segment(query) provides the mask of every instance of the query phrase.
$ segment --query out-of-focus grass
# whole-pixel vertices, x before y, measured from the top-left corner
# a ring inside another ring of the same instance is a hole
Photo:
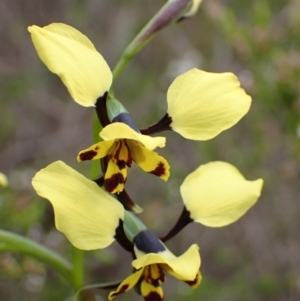
[[[167,245],[177,254],[184,252],[192,242],[199,243],[201,252],[203,284],[193,292],[183,283],[168,278],[164,286],[167,300],[231,300],[249,300],[292,301],[300,299],[300,242],[299,238],[300,218],[299,204],[300,126],[300,53],[299,49],[300,3],[296,0],[255,0],[247,3],[237,0],[205,0],[197,17],[167,28],[129,64],[115,84],[115,93],[132,114],[139,126],[145,126],[162,116],[166,107],[166,90],[175,76],[193,67],[216,72],[230,71],[237,74],[243,86],[253,98],[251,110],[243,120],[211,141],[203,142],[186,141],[173,133],[167,133],[167,148],[159,150],[171,163],[171,177],[167,184],[141,172],[135,167],[130,170],[128,189],[130,196],[146,209],[141,216],[150,229],[159,235],[164,234],[175,221],[181,210],[179,187],[185,176],[199,165],[212,160],[226,160],[237,166],[248,179],[264,178],[265,184],[262,196],[257,205],[238,222],[223,229],[209,229],[192,224]],[[61,159],[88,176],[90,163],[76,164],[77,152],[93,143],[91,130],[93,110],[80,107],[74,103],[57,77],[49,73],[38,59],[26,28],[30,24],[45,25],[51,22],[64,22],[74,26],[89,36],[112,68],[124,47],[160,6],[162,1],[101,1],[15,0],[0,2],[0,118],[0,170],[8,174],[11,185],[9,190],[0,189],[0,216],[1,228],[23,234],[52,248],[68,257],[71,248],[64,237],[53,229],[51,210],[46,202],[36,197],[29,182],[36,171],[55,160]],[[70,286],[53,271],[32,259],[18,254],[0,253],[0,300],[65,300],[72,294]],[[130,257],[116,244],[107,250],[87,252],[86,259],[87,272],[86,281],[90,283],[120,279],[130,274]],[[116,298],[120,300],[141,300],[132,292]],[[101,301],[107,292],[99,292]]]

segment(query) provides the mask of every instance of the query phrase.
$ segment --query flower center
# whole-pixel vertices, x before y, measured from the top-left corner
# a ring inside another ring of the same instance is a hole
[[[125,139],[121,139],[116,141],[114,146],[109,155],[109,158],[114,161],[114,163],[118,166],[120,170],[125,168],[126,166],[131,167],[132,162],[132,158],[130,153],[130,149]]]
[[[163,282],[165,281],[165,277],[164,272],[162,268],[159,264],[153,264],[146,266],[143,273],[143,277],[146,282],[156,287],[160,286],[161,282]]]

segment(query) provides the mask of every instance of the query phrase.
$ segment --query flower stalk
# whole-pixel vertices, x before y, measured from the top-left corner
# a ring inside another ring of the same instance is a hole
[[[73,269],[71,264],[67,260],[57,253],[43,246],[20,235],[9,232],[10,231],[0,230],[0,244],[1,246],[0,251],[7,251],[16,252],[28,255],[49,265],[56,269],[68,282],[72,284],[76,287],[73,278]]]
[[[183,13],[191,2],[191,0],[175,0],[171,1],[168,1],[146,25],[142,29],[132,41],[126,48],[123,52],[113,71],[113,78],[114,80],[119,76],[121,72],[131,59],[146,45],[155,37],[158,32],[167,26],[171,23],[175,22]]]

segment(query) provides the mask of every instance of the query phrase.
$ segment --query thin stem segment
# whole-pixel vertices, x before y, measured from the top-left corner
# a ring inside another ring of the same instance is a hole
[[[160,238],[161,241],[165,242],[172,238],[176,235],[186,226],[193,221],[190,217],[190,212],[184,207],[182,212],[178,220],[174,226],[164,237]]]
[[[174,0],[172,1],[167,1],[166,3],[157,13],[145,26],[132,41],[127,47],[122,54],[120,59],[116,65],[113,71],[113,76],[114,80],[116,79],[127,64],[140,50],[152,40],[159,31],[171,23],[176,21],[182,14],[190,4],[191,0]]]
[[[74,284],[72,276],[72,266],[67,260],[57,253],[37,243],[17,234],[12,233],[4,230],[0,230],[0,242],[2,245],[0,251],[7,251],[16,252],[28,255],[33,257],[51,266],[57,270],[68,282]]]
[[[76,248],[77,247],[72,246],[72,253],[73,273],[73,283],[76,290],[77,290],[84,286],[84,255],[83,251]]]

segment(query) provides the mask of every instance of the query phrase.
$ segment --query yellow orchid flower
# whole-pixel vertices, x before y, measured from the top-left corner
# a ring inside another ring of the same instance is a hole
[[[38,195],[47,199],[52,203],[55,215],[55,224],[57,229],[66,235],[70,242],[79,249],[88,250],[105,248],[111,244],[120,232],[120,228],[125,220],[125,211],[120,203],[94,183],[83,176],[61,161],[57,161],[36,173],[33,179],[32,184]],[[136,258],[132,263],[136,272],[124,280],[117,290],[109,295],[110,299],[119,294],[128,290],[137,284],[141,279],[141,292],[145,298],[150,295],[154,295],[161,301],[164,295],[160,284],[165,280],[164,271],[194,287],[200,285],[201,277],[199,270],[201,264],[198,245],[193,245],[182,255],[178,257],[171,253],[159,239],[147,230],[138,231],[133,238],[133,251]]]
[[[40,58],[50,71],[58,75],[64,83],[72,97],[76,102],[85,107],[94,106],[98,98],[101,98],[110,88],[112,81],[112,73],[107,63],[88,38],[76,29],[63,23],[53,23],[44,27],[39,27],[35,25],[28,27],[35,48]]]
[[[70,242],[76,247],[80,249],[87,250],[99,249],[107,247],[114,241],[117,229],[124,219],[124,210],[122,205],[116,200],[99,187],[94,181],[89,180],[61,161],[57,161],[36,173],[32,181],[32,184],[37,194],[44,198],[48,199],[53,205],[55,216],[55,224],[57,229],[66,235]]]
[[[2,173],[0,173],[0,185],[4,187],[7,187],[8,185],[8,181],[6,176]]]
[[[98,159],[108,156],[108,164],[104,179],[104,186],[107,191],[111,193],[115,193],[120,192],[124,189],[124,185],[127,178],[127,167],[130,167],[133,161],[146,172],[151,173],[166,181],[169,176],[169,164],[165,159],[153,151],[156,147],[163,147],[165,144],[165,137],[152,137],[140,134],[124,123],[116,122],[108,125],[100,132],[100,137],[104,140],[80,152],[77,158],[80,161]]]
[[[193,288],[195,288],[201,283],[201,276],[199,271],[200,265],[199,247],[195,244],[190,247],[185,253],[178,257],[171,253],[165,245],[155,236],[147,230],[145,230],[137,234],[133,240],[134,246],[134,252],[136,259],[132,262],[135,272],[128,277],[121,283],[117,289],[109,294],[109,300],[112,300],[115,296],[128,291],[135,286],[140,285],[139,289],[145,300],[163,300],[163,291],[161,285],[161,283],[165,281],[165,277],[164,273],[166,272],[178,279],[187,283]]]

